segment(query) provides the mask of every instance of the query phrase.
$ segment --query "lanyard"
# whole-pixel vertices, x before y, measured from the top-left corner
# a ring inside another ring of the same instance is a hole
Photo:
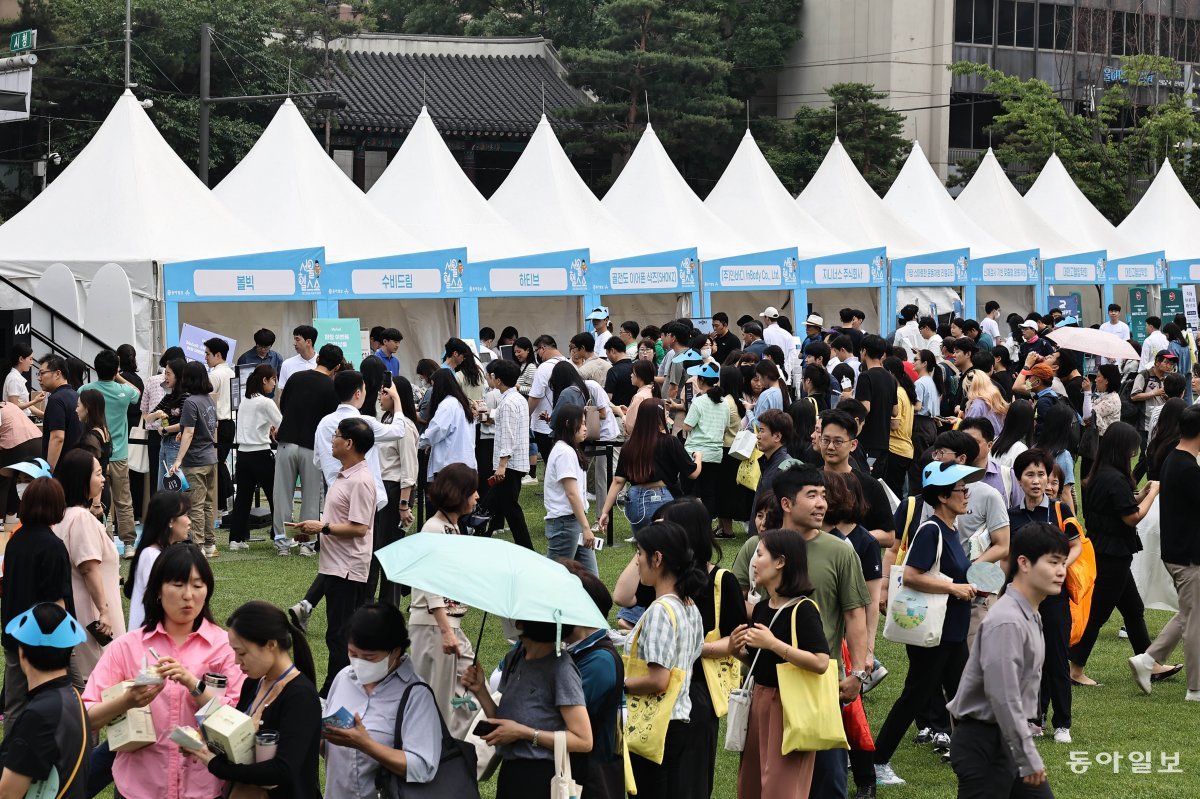
[[[262,698],[252,703],[248,711],[247,715],[253,716],[255,712],[266,700],[277,685],[295,669],[295,665],[293,664],[271,683],[267,691],[263,694]]]

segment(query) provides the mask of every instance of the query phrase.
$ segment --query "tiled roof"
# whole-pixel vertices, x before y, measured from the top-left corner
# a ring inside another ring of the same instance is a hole
[[[424,102],[442,134],[480,134],[527,137],[533,133],[542,112],[544,86],[546,115],[556,130],[576,126],[556,112],[587,102],[587,98],[563,79],[545,59],[533,56],[398,54],[346,52],[346,68],[338,68],[329,83],[350,106],[337,113],[338,129],[380,132],[404,132],[410,128]]]

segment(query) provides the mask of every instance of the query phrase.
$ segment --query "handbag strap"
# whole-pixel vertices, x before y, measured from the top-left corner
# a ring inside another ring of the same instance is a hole
[[[570,760],[567,747],[567,739],[565,731],[557,731],[553,732],[554,746],[555,771],[556,776],[567,781],[572,781],[572,774]]]
[[[72,687],[72,691],[77,699],[81,718],[81,747],[75,764],[69,777],[58,793],[55,799],[62,799],[73,784],[81,766],[89,739],[89,734],[86,713],[82,700],[77,690]]]
[[[405,717],[405,710],[411,693],[414,689],[423,687],[427,690],[434,701],[435,711],[440,723],[442,731],[442,757],[446,757],[447,751],[446,742],[453,739],[440,710],[437,707],[436,698],[431,687],[424,682],[418,681],[407,686],[403,694],[397,710],[393,749],[403,749],[402,725]]]
[[[715,577],[714,600],[714,626],[713,630],[719,634],[720,628],[721,600],[721,584],[723,576],[727,570],[722,568],[718,568]]]
[[[787,608],[798,604],[806,598],[792,598],[777,610],[768,626],[769,629]],[[758,658],[761,654],[763,650],[759,648],[751,662],[750,667],[743,678],[742,685],[744,687],[751,677]]]
[[[791,645],[793,649],[799,650],[797,639],[797,615],[799,606],[805,602],[811,603],[817,610],[819,617],[819,606],[811,598],[806,596],[794,605],[791,616]]]
[[[655,604],[660,604],[667,613],[673,629],[677,629],[677,622],[675,614],[669,603],[663,601],[668,596],[675,596],[672,594],[667,594],[662,597],[656,599],[647,609],[647,613]],[[637,659],[637,646],[642,626],[641,619],[630,638],[630,658]],[[643,614],[643,620],[647,614]]]
[[[937,533],[937,547],[935,560],[928,572],[940,574],[940,563],[943,550],[943,539],[940,526],[931,518],[920,525],[914,534],[910,547],[915,543],[920,532],[926,525],[933,524]]]

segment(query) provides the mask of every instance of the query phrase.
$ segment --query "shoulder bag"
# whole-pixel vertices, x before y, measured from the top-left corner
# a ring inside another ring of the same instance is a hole
[[[949,595],[945,593],[926,593],[903,586],[903,575],[905,568],[899,562],[892,567],[889,577],[889,599],[885,621],[884,638],[893,642],[929,648],[940,644]],[[937,537],[937,552],[934,564],[927,574],[941,580],[951,580],[940,572],[943,543],[940,527],[934,522],[926,522],[914,533],[913,540],[928,526]]]
[[[728,714],[726,726],[725,750],[733,752],[743,752],[748,726],[750,708],[754,684],[753,669],[762,650],[756,650],[755,656],[746,672],[743,684],[729,693],[728,701]],[[799,603],[802,598],[793,598],[778,609],[767,627],[772,627],[784,610]]]
[[[550,799],[580,799],[582,792],[582,787],[573,780],[569,755],[567,750],[566,733],[558,730],[554,734],[554,749],[555,775],[551,778],[550,791]]]
[[[471,745],[452,737],[439,710],[438,715],[441,731],[441,754],[434,778],[426,783],[407,782],[381,766],[377,773],[376,782],[382,799],[407,799],[411,798],[446,799],[479,799],[480,795],[475,775],[476,767],[475,750]],[[397,749],[403,749],[402,726],[406,707],[411,691],[419,688],[429,691],[432,699],[433,691],[426,683],[418,682],[407,687],[401,699],[397,712],[393,747]]]
[[[715,714],[719,719],[728,713],[728,701],[731,692],[740,686],[741,678],[741,662],[731,654],[717,658],[701,657],[700,660]],[[722,638],[720,631],[721,597],[721,584],[725,569],[718,569],[715,576],[714,603],[715,618],[714,629],[708,632],[704,639],[705,643],[715,642]]]
[[[783,720],[782,753],[822,751],[832,749],[849,749],[842,717],[839,693],[839,667],[836,659],[830,658],[825,671],[819,674],[785,661],[776,666]],[[810,601],[816,609],[816,603],[806,597],[791,610],[791,647],[797,648],[796,620],[799,604]]]
[[[626,700],[627,709],[624,727],[624,735],[628,751],[661,765],[664,756],[665,742],[673,708],[684,686],[685,673],[683,669],[672,667],[667,688],[663,693],[646,695],[628,694]],[[623,658],[626,679],[646,676],[649,672],[649,664],[638,656],[637,644],[643,626],[639,623],[630,640],[630,653]],[[668,603],[660,599],[653,603],[661,605],[668,615],[673,629],[679,631],[675,613]]]

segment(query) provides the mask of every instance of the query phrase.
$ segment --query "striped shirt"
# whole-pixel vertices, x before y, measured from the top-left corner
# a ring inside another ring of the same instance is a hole
[[[527,401],[516,388],[509,388],[502,395],[499,403],[495,410],[493,469],[498,468],[500,457],[509,457],[507,467],[516,471],[528,473],[530,468],[529,457],[529,418]]]
[[[691,685],[693,668],[700,658],[705,634],[703,621],[699,610],[694,603],[684,604],[676,595],[663,595],[650,605],[626,642],[626,654],[632,654],[632,646],[636,642],[637,656],[648,663],[653,663],[669,669],[678,668],[684,672],[683,687],[671,712],[671,720],[690,720],[691,701],[687,686]]]

